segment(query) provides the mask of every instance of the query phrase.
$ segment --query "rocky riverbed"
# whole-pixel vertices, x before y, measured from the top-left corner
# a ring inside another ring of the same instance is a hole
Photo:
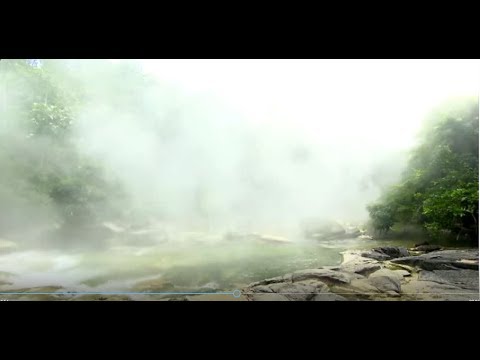
[[[241,296],[231,300],[260,301],[338,301],[379,300],[387,301],[414,300],[479,300],[478,249],[442,250],[411,256],[407,249],[399,247],[381,247],[366,251],[354,250],[343,252],[343,261],[341,265],[302,270],[253,283],[241,290]],[[217,295],[188,296],[186,300],[215,300]],[[217,300],[228,300],[224,297]]]

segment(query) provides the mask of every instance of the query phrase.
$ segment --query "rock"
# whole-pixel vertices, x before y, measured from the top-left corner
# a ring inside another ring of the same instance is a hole
[[[261,285],[266,285],[274,283],[285,282],[292,282],[292,274],[288,274],[281,276],[267,279],[252,283],[248,286],[251,287]]]
[[[391,260],[392,263],[399,264],[405,264],[411,266],[418,267],[425,270],[449,270],[463,268],[478,270],[478,249],[469,249],[465,250],[445,250],[432,252],[417,256],[404,257]]]
[[[341,270],[345,272],[355,273],[361,275],[366,276],[371,273],[382,268],[378,261],[363,257],[361,251],[350,250],[342,253],[343,257],[343,261],[339,268]]]
[[[328,287],[323,283],[318,281],[316,282],[309,282],[287,283],[283,283],[273,284],[269,286],[273,291],[273,292],[284,296],[288,299],[294,301],[306,301],[310,300],[318,293],[328,291]]]
[[[283,299],[295,301],[308,301],[313,299],[317,294],[327,292],[329,291],[327,285],[317,279],[309,279],[304,281],[300,281],[293,283],[289,282],[273,283],[266,285],[261,285],[250,287],[244,290],[243,293],[248,296],[254,301],[258,301],[260,299],[264,301],[269,301],[270,299],[283,300]],[[273,297],[269,296],[265,297],[259,297],[260,294],[265,295],[279,295],[282,297]]]
[[[456,286],[429,281],[423,281],[413,280],[402,286],[402,297],[409,300],[448,301],[455,301],[478,300],[479,296],[478,291],[466,290]]]
[[[257,293],[271,293],[275,292],[268,286],[264,285],[257,285],[249,290]]]
[[[372,273],[380,269],[381,265],[378,263],[371,263],[365,262],[363,263],[346,263],[341,265],[340,269],[343,271],[355,273],[363,276],[367,276]]]
[[[377,276],[373,277],[371,275],[368,279],[368,282],[374,286],[379,290],[386,293],[391,294],[392,292],[396,293],[400,293],[401,289],[401,286],[400,281],[398,278],[387,276]]]
[[[341,284],[332,286],[330,289],[331,292],[346,298],[349,299],[368,299],[381,293],[381,292],[376,286],[372,285],[368,278],[361,279],[352,280],[350,284]]]
[[[373,237],[369,235],[361,234],[363,235],[361,235],[357,237],[358,239],[373,240]]]
[[[411,250],[413,251],[430,252],[434,251],[441,250],[441,247],[437,245],[419,245],[421,246],[416,246],[416,247]]]
[[[409,271],[405,270],[393,270],[393,271],[401,276],[402,276],[402,278],[406,277],[410,277],[411,275],[411,273]]]
[[[399,270],[395,271],[384,268],[380,269],[381,270],[376,271],[369,276],[369,280],[370,279],[377,277],[388,277],[394,279],[394,280],[399,282],[403,280],[404,275],[399,273],[398,271],[402,271],[403,270]],[[405,271],[409,276],[411,274]]]
[[[389,294],[396,293],[400,293],[401,287],[400,283],[403,279],[403,275],[400,274],[392,270],[386,269],[381,269],[376,271],[368,277],[368,282],[382,292]]]
[[[276,235],[265,234],[253,233],[246,233],[228,232],[224,235],[223,239],[227,241],[258,241],[273,244],[287,244],[292,242],[284,237]]]
[[[204,291],[207,290],[215,291],[220,289],[220,285],[218,283],[214,282],[209,282],[199,287]]]
[[[446,270],[420,271],[419,274],[418,280],[436,282],[442,284],[447,284],[465,289],[476,290],[478,291],[479,287],[479,278],[478,271],[472,270],[461,269],[459,270]]]
[[[340,283],[348,283],[353,279],[361,277],[360,275],[350,273],[343,271],[336,271],[328,269],[309,269],[305,270],[295,271],[292,275],[293,282],[296,282],[308,279],[314,279],[319,280],[327,284]]]
[[[431,245],[426,241],[423,242],[418,244],[415,244],[414,246],[415,248],[420,246]]]
[[[417,256],[404,256],[406,249],[400,248],[385,247],[366,251],[355,250],[343,252],[344,260],[340,266],[325,267],[318,269],[308,269],[254,283],[244,289],[243,293],[249,300],[258,301],[331,301],[354,300],[479,300],[478,273],[478,249],[454,250],[447,250],[432,252]],[[378,261],[362,255],[379,254],[390,257],[400,256],[394,259],[383,261]],[[369,275],[367,279],[364,275]]]
[[[374,259],[379,261],[383,261],[401,257],[405,257],[410,255],[406,248],[398,247],[377,247],[379,248],[374,248],[370,250],[361,252],[361,256],[364,257]]]
[[[286,238],[280,236],[270,235],[259,235],[258,238],[259,241],[276,244],[280,244],[291,243],[291,241]]]
[[[324,293],[320,294],[316,294],[311,300],[312,301],[346,301],[348,300],[344,297],[333,293]]]
[[[314,221],[316,220],[303,224],[305,238],[310,238],[319,240],[323,240],[340,239],[345,238],[352,237],[352,235],[348,234],[343,226],[337,222],[333,221]]]
[[[414,267],[403,264],[393,263],[389,261],[385,261],[387,262],[384,262],[385,267],[391,270],[403,270],[409,273],[410,274],[416,271]]]

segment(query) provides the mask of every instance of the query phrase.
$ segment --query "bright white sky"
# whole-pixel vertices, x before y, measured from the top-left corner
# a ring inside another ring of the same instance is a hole
[[[171,83],[191,95],[209,96],[234,109],[249,121],[270,124],[279,127],[281,123],[291,131],[299,131],[317,141],[327,142],[352,141],[360,139],[364,142],[375,141],[376,146],[399,149],[411,146],[414,135],[426,113],[448,96],[480,94],[480,60],[141,60],[144,69],[164,81]]]

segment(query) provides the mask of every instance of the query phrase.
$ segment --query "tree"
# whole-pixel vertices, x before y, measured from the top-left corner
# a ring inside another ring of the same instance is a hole
[[[458,239],[462,234],[474,239],[478,236],[478,120],[478,98],[467,98],[445,104],[438,108],[428,117],[420,134],[420,144],[412,152],[409,164],[402,178],[402,183],[388,190],[376,205],[370,205],[368,209],[373,223],[379,226],[384,222],[383,228],[388,231],[387,225],[392,223],[409,223],[420,224],[433,236],[438,236],[443,233],[454,233]]]

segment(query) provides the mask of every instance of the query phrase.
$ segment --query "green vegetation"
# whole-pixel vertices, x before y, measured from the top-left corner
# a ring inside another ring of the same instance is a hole
[[[442,236],[467,237],[473,240],[478,239],[478,209],[479,161],[478,157],[479,125],[479,106],[477,98],[468,98],[448,102],[437,109],[428,117],[420,134],[420,145],[413,150],[407,169],[403,175],[401,183],[387,190],[377,203],[368,206],[372,226],[377,232],[386,233],[396,224],[417,224],[422,226],[432,238],[437,238]]]
[[[66,70],[69,62],[55,61],[44,61],[8,60],[2,59],[0,64],[0,166],[2,173],[0,180],[0,208],[2,215],[0,222],[0,233],[32,225],[57,222],[63,227],[74,225],[83,225],[96,219],[101,214],[113,214],[115,210],[111,200],[124,196],[122,189],[112,174],[110,174],[91,158],[79,152],[76,146],[78,139],[73,131],[80,109],[88,104],[89,98],[83,87]]]

